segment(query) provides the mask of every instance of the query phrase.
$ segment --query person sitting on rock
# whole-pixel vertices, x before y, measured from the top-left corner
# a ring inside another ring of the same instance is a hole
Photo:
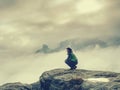
[[[77,68],[76,64],[77,65],[78,64],[78,60],[74,54],[71,48],[67,47],[69,48],[65,48],[67,49],[67,54],[68,56],[66,60],[65,59],[65,63],[70,67],[70,70],[73,70]]]

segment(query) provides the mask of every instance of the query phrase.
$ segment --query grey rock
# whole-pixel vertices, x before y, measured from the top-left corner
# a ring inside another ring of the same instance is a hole
[[[41,90],[41,86],[39,80],[38,82],[31,84],[32,88],[32,90]]]
[[[118,73],[111,72],[99,71],[82,70],[72,70],[60,69],[56,69],[54,70],[48,71],[42,74],[42,76],[40,78],[41,90],[120,90],[120,84],[119,80],[120,74]]]
[[[32,90],[32,86],[27,84],[23,84],[18,82],[14,83],[10,83],[4,84],[4,85],[0,87],[0,90]]]
[[[39,81],[29,85],[28,84],[16,83],[11,83],[5,84],[1,86],[0,85],[0,90],[120,90],[120,73],[109,72],[101,71],[82,70],[82,69],[73,70],[61,69],[55,69],[53,70],[47,71],[43,73],[40,77]]]

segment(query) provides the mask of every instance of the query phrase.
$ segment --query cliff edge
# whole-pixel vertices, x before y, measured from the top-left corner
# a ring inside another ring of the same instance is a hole
[[[39,81],[30,85],[18,83],[6,84],[0,87],[0,90],[120,90],[120,73],[109,72],[101,71],[82,70],[77,69],[77,70],[58,69],[54,69],[54,70],[47,71],[43,73],[40,77]]]

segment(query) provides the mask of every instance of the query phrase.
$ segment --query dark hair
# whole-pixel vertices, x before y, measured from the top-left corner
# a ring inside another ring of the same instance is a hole
[[[69,48],[66,48],[70,54],[71,53],[73,52],[71,48],[67,47]]]

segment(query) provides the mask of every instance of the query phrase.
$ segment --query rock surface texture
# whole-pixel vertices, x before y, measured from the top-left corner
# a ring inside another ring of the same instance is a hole
[[[0,90],[120,90],[120,73],[108,72],[102,71],[98,71],[82,70],[75,70],[59,69],[55,69],[53,70],[44,72],[40,77],[40,80],[37,82],[30,85],[26,85],[19,83],[10,84],[6,84],[0,87]]]
[[[4,85],[0,87],[0,90],[31,90],[32,87],[30,86],[32,85],[22,84],[18,82],[14,83],[9,83]]]

